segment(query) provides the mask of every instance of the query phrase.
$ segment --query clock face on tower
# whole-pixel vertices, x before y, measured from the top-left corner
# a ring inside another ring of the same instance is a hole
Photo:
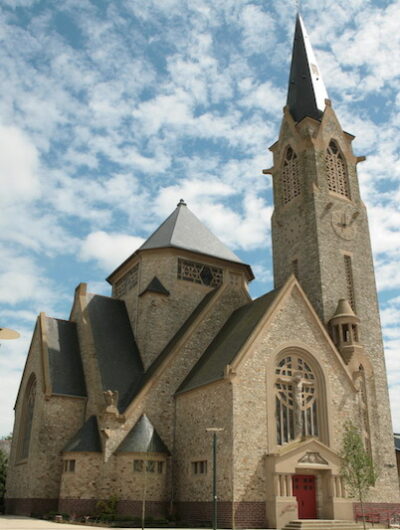
[[[357,225],[356,221],[359,214],[358,210],[351,206],[346,206],[342,207],[337,207],[332,211],[331,218],[332,226],[336,234],[342,238],[346,240],[351,240],[355,237],[357,229]]]

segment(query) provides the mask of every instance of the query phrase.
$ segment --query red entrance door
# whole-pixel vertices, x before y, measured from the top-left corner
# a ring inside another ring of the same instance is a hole
[[[295,475],[292,477],[293,491],[293,495],[297,498],[298,504],[298,515],[299,519],[316,519],[317,516],[316,511],[316,499],[315,476],[311,475]]]

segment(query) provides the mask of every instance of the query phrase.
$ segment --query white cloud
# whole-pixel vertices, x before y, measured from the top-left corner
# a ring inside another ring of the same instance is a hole
[[[10,203],[17,204],[21,202],[30,201],[37,198],[40,194],[39,165],[39,156],[36,148],[24,132],[14,126],[0,126],[0,184],[1,188],[0,199],[0,204]]]
[[[1,381],[0,418],[0,433],[4,434],[8,434],[12,431],[13,425],[13,409],[20,382],[21,375],[24,365],[32,334],[32,329],[20,328],[18,330],[21,334],[20,338],[16,340],[2,341],[0,349],[0,373],[2,374]]]
[[[95,260],[99,266],[111,273],[113,269],[123,262],[127,258],[144,242],[143,238],[117,233],[108,233],[100,231],[90,233],[82,243],[80,253],[80,258],[84,261]]]

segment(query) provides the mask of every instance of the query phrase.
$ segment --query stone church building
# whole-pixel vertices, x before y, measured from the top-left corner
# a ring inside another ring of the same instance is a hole
[[[218,521],[219,527],[280,527],[294,519],[353,519],[358,507],[348,496],[340,473],[342,440],[346,419],[356,424],[380,474],[367,499],[376,510],[400,509],[399,493],[381,331],[366,210],[360,196],[356,167],[363,159],[352,152],[353,135],[343,131],[328,98],[303,22],[297,17],[287,101],[277,142],[271,148],[274,166],[263,173],[272,175],[274,195],[272,226],[275,289],[252,301],[247,284],[254,278],[251,267],[244,263],[202,224],[183,201],[145,243],[106,278],[112,287],[112,297],[91,294],[82,282],[76,289],[69,320],[62,320],[39,314],[15,407],[15,423],[6,496],[7,513],[31,514],[57,510],[73,514],[93,514],[98,500],[117,496],[119,512],[140,516],[144,497],[147,515],[164,517],[174,512],[181,520],[196,522],[211,520],[212,478],[211,435],[206,428],[218,428]]]

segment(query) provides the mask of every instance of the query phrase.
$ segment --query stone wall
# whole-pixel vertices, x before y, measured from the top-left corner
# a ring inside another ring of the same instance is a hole
[[[85,407],[85,399],[65,396],[44,396],[45,385],[42,367],[42,352],[39,325],[35,331],[21,384],[15,411],[15,424],[8,471],[6,496],[7,510],[11,510],[10,506],[17,505],[26,514],[30,505],[32,513],[39,513],[39,506],[45,505],[40,499],[48,499],[52,506],[59,493],[62,464],[60,453],[68,440],[72,437],[83,422]],[[21,419],[26,385],[33,372],[37,380],[35,401],[28,459],[21,460],[18,456],[18,444],[21,430],[23,426]],[[25,500],[29,498],[36,499],[32,505]]]
[[[125,302],[145,368],[151,364],[211,288],[194,282],[178,279],[178,258],[182,257],[186,259],[224,269],[224,284],[230,283],[230,272],[238,274],[246,284],[244,265],[231,263],[208,256],[204,256],[178,249],[158,249],[141,252],[133,263],[139,263],[138,278],[138,283],[121,297]],[[160,280],[162,284],[169,292],[169,296],[150,293],[140,296],[155,276]]]

